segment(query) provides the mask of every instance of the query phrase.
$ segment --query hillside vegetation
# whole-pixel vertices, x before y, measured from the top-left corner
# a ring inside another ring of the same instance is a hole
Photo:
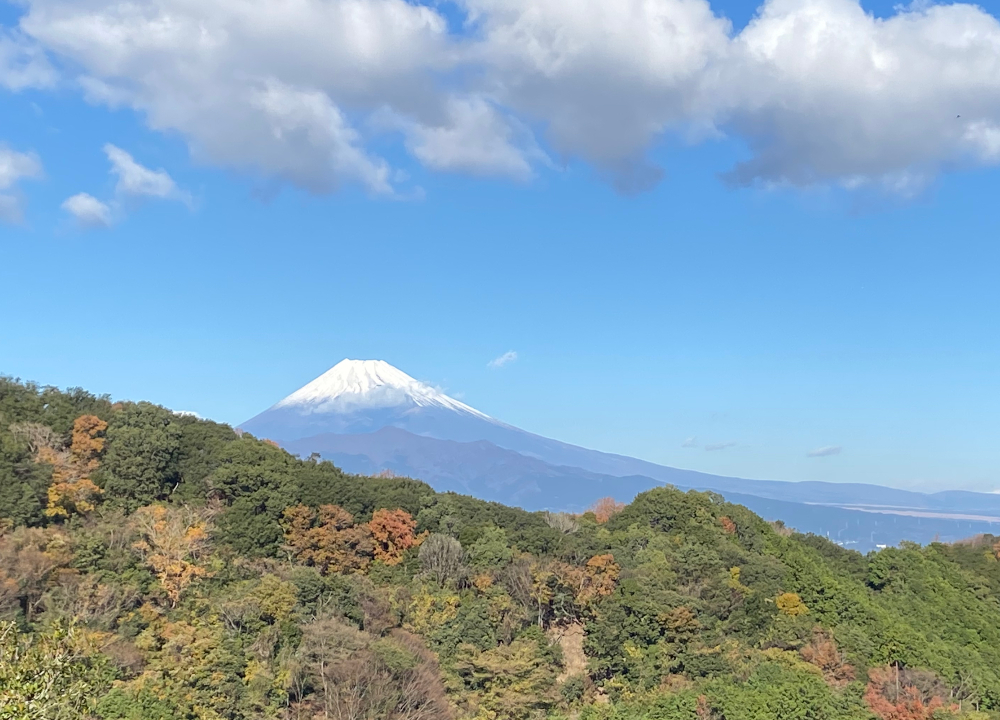
[[[406,478],[348,476],[329,463],[297,459],[271,443],[147,403],[115,403],[79,390],[61,391],[0,379],[0,719],[206,720],[264,718],[362,720],[526,720],[534,718],[597,720],[768,720],[1000,718],[1000,542],[987,536],[962,544],[894,547],[864,556],[769,523],[717,495],[664,488],[643,493],[625,508],[606,501],[583,515],[531,513],[433,489]]]

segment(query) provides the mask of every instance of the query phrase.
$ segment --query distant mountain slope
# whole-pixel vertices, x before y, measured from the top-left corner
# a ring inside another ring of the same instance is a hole
[[[385,469],[426,480],[440,490],[453,490],[531,509],[581,510],[603,495],[628,502],[637,493],[662,483],[719,492],[771,519],[781,518],[803,531],[825,535],[854,547],[868,548],[905,539],[928,541],[937,535],[952,539],[1000,528],[1000,495],[956,491],[928,494],[857,483],[785,482],[733,478],[668,467],[633,458],[579,447],[526,432],[489,416],[413,378],[385,362],[346,360],[242,425],[243,430],[275,441],[304,458],[315,452],[354,473],[374,473]],[[946,514],[976,517],[939,517]]]
[[[502,448],[488,441],[460,442],[423,437],[395,427],[384,427],[372,433],[351,435],[330,433],[283,444],[286,449],[305,458],[314,451],[349,472],[360,474],[375,474],[387,470],[399,475],[423,479],[439,491],[454,491],[533,510],[564,510],[581,512],[600,498],[610,496],[629,502],[636,494],[662,484],[650,478],[639,476],[616,477],[567,466],[558,466]]]
[[[662,483],[644,476],[615,477],[568,466],[557,466],[497,446],[486,441],[463,443],[419,436],[395,427],[386,427],[372,433],[348,435],[330,433],[283,444],[287,450],[304,458],[315,452],[349,472],[371,476],[387,470],[395,474],[423,479],[438,491],[453,491],[532,510],[582,511],[606,495],[628,503],[635,495]],[[794,500],[799,496],[811,497],[810,490],[799,485],[820,486],[818,496],[822,497],[823,483],[762,483],[753,485],[768,495],[756,495],[735,491],[740,479],[703,476],[710,479],[696,488],[719,491],[731,502],[741,503],[766,519],[783,521],[790,527],[827,537],[838,543],[863,552],[905,540],[926,543],[936,539],[946,542],[1000,530],[1000,512],[997,520],[912,515],[902,508],[880,508],[881,512]],[[899,496],[918,508],[934,504],[920,493],[905,493]],[[769,496],[776,493],[771,485],[797,490],[782,498]],[[974,514],[983,516],[986,509]]]

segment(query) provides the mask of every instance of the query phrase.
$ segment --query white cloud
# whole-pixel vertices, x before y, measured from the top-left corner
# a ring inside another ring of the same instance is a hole
[[[516,361],[518,358],[518,353],[515,351],[509,351],[490,361],[487,365],[489,369],[498,369]]]
[[[999,161],[997,131],[1000,120],[1000,22],[974,5],[915,5],[883,20],[867,14],[855,0],[767,0],[749,26],[735,38],[721,73],[709,85],[709,97],[718,105],[721,125],[746,140],[754,156],[734,168],[728,179],[737,185],[759,182],[801,185],[836,182],[850,188],[879,183],[891,191],[910,193],[948,166]]]
[[[734,441],[727,442],[723,442],[704,445],[704,450],[709,452],[725,450],[726,449],[737,446],[738,443]]]
[[[825,446],[809,451],[807,454],[808,457],[822,457],[838,455],[842,452],[842,446]]]
[[[715,16],[706,0],[507,0],[464,0],[480,27],[482,39],[475,51],[486,68],[487,87],[505,104],[542,125],[555,151],[565,157],[581,157],[593,163],[625,192],[644,190],[659,180],[662,172],[644,159],[649,147],[664,130],[690,121],[702,78],[714,60],[726,51],[729,22]]]
[[[165,170],[152,170],[136,162],[130,154],[114,145],[107,143],[103,149],[111,164],[111,173],[117,177],[115,192],[121,197],[149,197],[161,199],[175,199],[191,204],[190,196],[179,189],[174,181]]]
[[[72,215],[81,227],[109,227],[112,223],[112,211],[109,205],[86,193],[80,193],[72,196],[62,203],[61,207]]]
[[[189,193],[179,188],[165,169],[153,170],[136,162],[132,155],[115,145],[109,143],[104,145],[103,149],[111,165],[109,173],[116,178],[115,197],[107,203],[85,192],[78,193],[65,200],[61,207],[73,216],[79,226],[88,228],[109,227],[114,223],[116,216],[120,218],[131,202],[145,198],[180,201],[192,208],[193,201]]]
[[[20,180],[24,178],[36,178],[42,175],[42,166],[36,155],[32,153],[22,153],[15,151],[4,145],[0,145],[0,191],[10,190]]]
[[[426,166],[438,170],[457,171],[480,175],[499,175],[521,180],[529,179],[533,173],[531,160],[547,161],[544,153],[538,148],[530,131],[515,119],[503,116],[497,108],[481,97],[462,98],[454,97],[447,101],[445,123],[437,126],[414,123],[401,123],[408,137],[407,144],[412,154]]]
[[[0,35],[0,84],[15,87],[52,83],[52,73],[40,46],[81,69],[80,84],[91,101],[139,110],[153,129],[181,133],[196,159],[324,193],[353,182],[378,195],[395,194],[396,175],[364,132],[400,131],[411,155],[432,170],[526,178],[548,160],[534,136],[544,137],[554,157],[586,160],[625,193],[650,188],[663,172],[648,160],[649,150],[671,133],[693,141],[726,135],[742,142],[749,155],[725,176],[732,185],[837,185],[851,189],[877,187],[903,196],[918,192],[940,172],[954,168],[1000,164],[1000,22],[982,8],[967,4],[912,4],[883,19],[867,14],[857,0],[764,0],[752,22],[738,33],[703,0],[460,0],[469,21],[458,35],[435,9],[398,0],[296,0],[280,4],[235,0],[87,0],[25,0],[27,11],[16,34]]]
[[[12,91],[17,91],[29,88],[50,87],[56,82],[56,73],[46,58],[43,49],[20,33],[0,28],[0,86]]]
[[[354,118],[387,106],[403,116],[424,120],[438,116],[442,107],[429,73],[451,62],[444,19],[431,9],[396,0],[300,0],[280,4],[226,0],[165,0],[149,3],[97,0],[83,4],[68,0],[36,0],[21,21],[23,29],[53,51],[69,58],[84,69],[83,86],[93,101],[140,110],[154,129],[181,132],[198,160],[286,181],[315,192],[332,192],[344,182],[358,182],[372,193],[389,194],[391,173],[385,161],[367,152]]]
[[[698,447],[697,437],[693,436],[685,439],[681,444],[681,448],[694,448]]]
[[[17,187],[18,182],[23,179],[37,178],[42,176],[42,164],[34,153],[22,153],[15,151],[4,145],[0,144],[0,222],[13,223],[20,223],[23,219],[23,202]]]

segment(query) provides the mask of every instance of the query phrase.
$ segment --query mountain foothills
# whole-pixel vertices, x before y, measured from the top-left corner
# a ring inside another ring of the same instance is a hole
[[[406,478],[350,476],[326,461],[298,459],[272,442],[147,403],[118,403],[77,390],[65,392],[0,379],[0,718],[136,720],[198,719],[375,720],[699,720],[1000,718],[1000,537],[980,536],[962,543],[890,548],[864,555],[766,521],[716,494],[659,487],[641,493],[627,506],[608,499],[579,514],[531,512],[448,492]]]
[[[953,541],[978,533],[1000,532],[1000,495],[954,491],[926,494],[864,484],[804,482],[792,483],[721,477],[578,447],[520,430],[474,409],[413,378],[382,360],[346,360],[241,426],[259,437],[271,438],[293,453],[306,458],[315,453],[353,473],[374,474],[384,471],[422,479],[438,490],[452,490],[528,509],[580,512],[605,495],[627,503],[638,493],[668,483],[677,487],[716,491],[770,519],[782,519],[798,528],[826,536],[840,544],[864,551],[909,540],[925,543],[935,539]]]

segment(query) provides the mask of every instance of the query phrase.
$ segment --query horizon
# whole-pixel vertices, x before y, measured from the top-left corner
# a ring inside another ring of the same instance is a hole
[[[434,392],[444,396],[448,400],[458,400],[447,394],[443,389],[407,375],[404,371],[383,360],[372,358],[362,360],[345,357],[312,380],[305,383],[252,416],[238,422],[227,421],[205,416],[196,411],[171,407],[156,402],[147,398],[120,398],[111,396],[112,401],[129,401],[133,402],[148,401],[161,405],[177,415],[190,415],[202,420],[221,422],[237,429],[265,412],[282,407],[292,397],[299,395],[301,391],[332,372],[345,363],[359,364],[376,363],[383,363],[393,370],[405,375],[410,379]],[[855,484],[884,487],[911,491],[929,495],[952,490],[964,490],[989,494],[1000,494],[1000,489],[988,490],[980,490],[961,488],[932,488],[924,489],[911,487],[890,485],[885,483],[860,483],[850,480],[835,481],[821,480],[778,480],[768,477],[752,477],[748,475],[722,475],[718,473],[708,473],[706,474],[740,480],[759,481],[771,481],[797,483],[804,483],[817,482],[822,483],[831,482],[839,484]],[[508,425],[502,418],[497,418],[481,412],[478,408],[460,403],[477,414],[482,414],[485,418],[503,425]],[[664,466],[684,470],[699,472],[707,472],[694,467]],[[603,448],[597,447],[586,447],[586,449],[607,453],[612,452]],[[633,456],[637,459],[655,463],[656,461],[639,456]],[[361,409],[373,406],[363,404],[357,406],[356,409]],[[567,442],[558,437],[552,437],[548,439]],[[75,386],[70,385],[58,389],[65,390]],[[450,442],[468,443],[477,441],[455,441]],[[47,385],[44,383],[35,383],[42,387]],[[28,380],[14,378],[26,382],[35,382]],[[951,517],[951,515],[938,515],[942,517]],[[0,372],[0,377],[5,377],[4,373]],[[311,401],[316,402],[315,397]]]

